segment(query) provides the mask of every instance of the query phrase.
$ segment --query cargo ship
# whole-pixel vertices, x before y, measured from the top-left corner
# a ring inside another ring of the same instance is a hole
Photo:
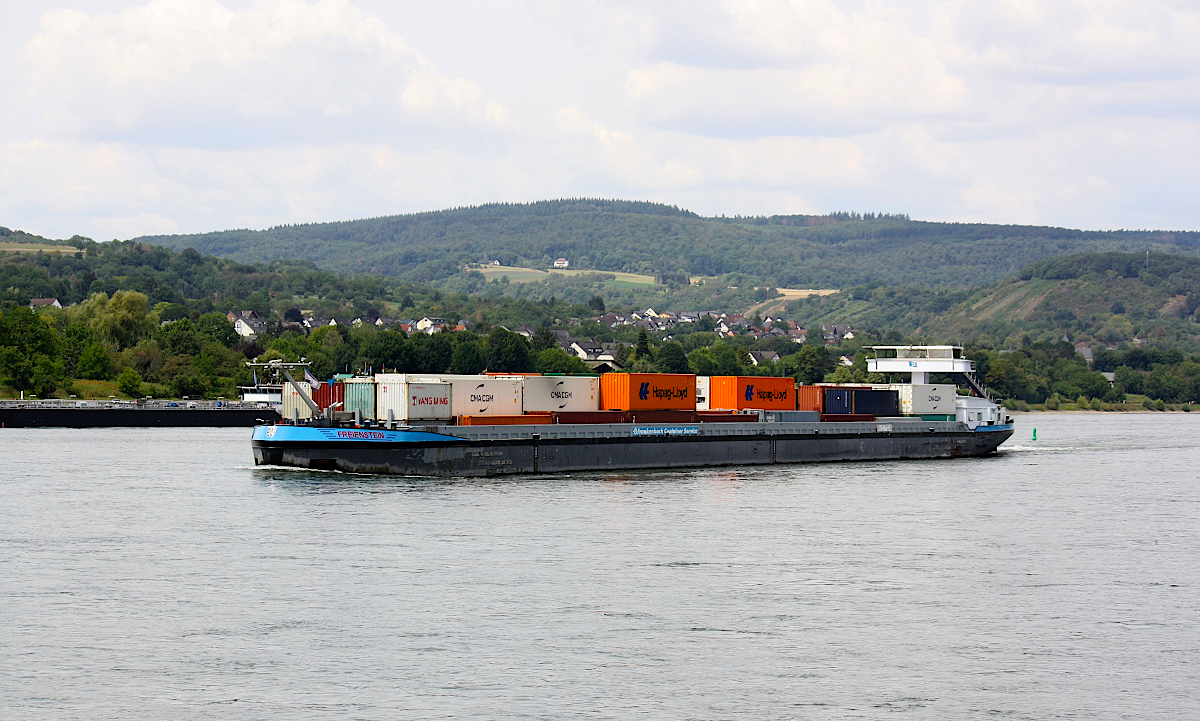
[[[852,461],[980,457],[994,453],[1014,432],[1005,408],[988,397],[958,346],[889,346],[876,348],[870,371],[910,374],[912,383],[804,386],[789,378],[724,376],[707,378],[684,374],[616,373],[594,376],[378,374],[370,378],[343,379],[340,390],[328,391],[294,379],[290,372],[306,364],[275,361],[257,365],[283,378],[283,422],[254,427],[251,442],[255,464],[373,474],[450,477]],[[930,384],[930,373],[960,378],[973,395],[959,395],[955,384]]]

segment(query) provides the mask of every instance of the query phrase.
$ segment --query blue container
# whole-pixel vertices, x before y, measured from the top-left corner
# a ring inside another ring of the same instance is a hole
[[[825,395],[824,414],[850,414],[853,412],[852,389],[848,388],[831,388],[825,388]]]

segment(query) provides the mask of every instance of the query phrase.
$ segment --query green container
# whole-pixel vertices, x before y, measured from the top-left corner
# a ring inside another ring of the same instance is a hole
[[[921,415],[920,418],[926,421],[951,421],[955,420],[955,416],[951,415],[937,414],[928,414],[926,415]]]
[[[375,419],[376,395],[376,385],[373,378],[349,378],[344,381],[344,401],[343,410],[351,412],[358,410],[363,419]]]

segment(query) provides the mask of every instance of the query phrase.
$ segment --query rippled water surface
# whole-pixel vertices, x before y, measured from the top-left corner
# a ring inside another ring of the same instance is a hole
[[[998,457],[953,461],[872,463],[478,480],[420,480],[254,469],[246,430],[2,430],[0,438],[0,716],[4,718],[629,718],[1017,718],[1200,718],[1200,414],[1148,415],[1022,415],[1016,434]]]

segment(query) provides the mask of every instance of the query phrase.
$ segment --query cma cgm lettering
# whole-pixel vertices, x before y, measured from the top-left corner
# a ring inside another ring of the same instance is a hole
[[[494,394],[470,394],[470,403],[480,403],[489,404],[493,402],[494,398]]]
[[[556,391],[551,391],[551,398],[558,400],[567,400],[572,399],[573,395],[571,391]]]

